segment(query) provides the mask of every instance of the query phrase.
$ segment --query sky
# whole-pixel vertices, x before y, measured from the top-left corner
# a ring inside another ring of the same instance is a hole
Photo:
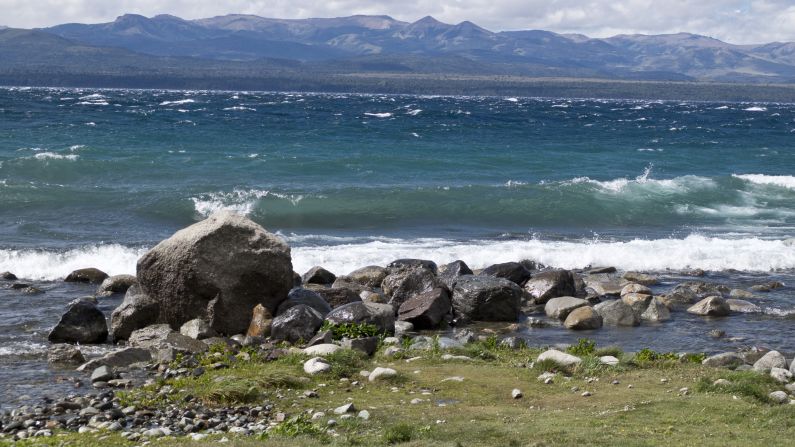
[[[493,31],[528,29],[541,29],[564,33],[579,33],[594,37],[606,37],[618,34],[655,34],[689,32],[705,35],[736,44],[746,44],[779,41],[795,41],[795,0],[454,0],[248,0],[0,0],[0,25],[23,28],[44,27],[68,22],[91,23],[108,22],[125,13],[135,13],[147,16],[170,14],[189,19],[203,18],[232,13],[250,14],[279,18],[336,17],[357,14],[385,14],[404,21],[414,21],[428,14],[448,24],[468,20]]]

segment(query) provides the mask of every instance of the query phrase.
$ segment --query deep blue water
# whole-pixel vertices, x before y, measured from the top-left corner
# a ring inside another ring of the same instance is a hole
[[[440,97],[167,91],[41,89],[0,89],[0,271],[8,270],[49,290],[40,297],[21,297],[0,289],[0,359],[11,354],[13,370],[41,368],[42,340],[67,301],[86,292],[54,281],[76,268],[94,266],[111,273],[133,273],[136,259],[159,240],[219,209],[236,209],[286,238],[293,248],[293,264],[299,273],[318,263],[341,275],[367,264],[384,264],[398,257],[424,257],[441,263],[463,258],[473,267],[527,258],[566,268],[602,265],[660,272],[700,267],[714,272],[715,278],[742,287],[772,279],[784,280],[789,286],[766,297],[769,315],[733,318],[727,329],[756,343],[771,343],[795,349],[785,334],[793,321],[780,317],[795,308],[791,284],[795,263],[795,105],[478,97]],[[708,331],[683,315],[675,326],[651,326],[623,336],[607,331],[594,336],[617,337],[630,347],[643,343],[661,349],[716,349],[715,342],[693,336]],[[557,342],[569,337],[565,331],[552,329],[538,342]],[[751,277],[726,276],[733,269],[745,272]],[[43,309],[37,316],[28,314],[31,304]],[[661,331],[679,336],[658,337]]]

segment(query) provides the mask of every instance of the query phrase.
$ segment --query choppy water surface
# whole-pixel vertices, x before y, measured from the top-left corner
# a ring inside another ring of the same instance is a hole
[[[608,329],[587,335],[604,344],[621,344],[630,349],[648,346],[662,350],[721,350],[727,342],[708,339],[705,332],[718,327],[748,343],[795,351],[788,314],[795,306],[792,286],[795,263],[795,105],[592,100],[294,94],[238,92],[34,89],[0,89],[0,271],[9,270],[47,290],[44,295],[26,296],[0,287],[0,384],[3,402],[43,383],[68,388],[43,362],[46,333],[72,298],[93,293],[93,289],[56,282],[74,268],[94,266],[113,274],[133,272],[136,259],[157,241],[221,208],[243,212],[290,242],[297,272],[320,263],[340,275],[366,264],[384,264],[398,257],[423,257],[442,263],[461,258],[473,267],[527,258],[566,269],[598,265],[661,272],[691,268],[710,270],[712,280],[744,287],[776,279],[788,286],[760,298],[766,314],[707,321],[676,313],[672,322],[627,330]],[[541,344],[571,341],[577,337],[559,328],[532,330],[527,336]],[[679,278],[671,276],[659,291],[672,287]],[[110,311],[118,302],[103,301],[103,310]]]

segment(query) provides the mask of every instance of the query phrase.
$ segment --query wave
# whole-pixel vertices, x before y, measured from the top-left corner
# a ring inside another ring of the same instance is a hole
[[[78,159],[80,155],[74,154],[67,154],[65,155],[52,152],[40,152],[31,157],[38,160],[57,159],[62,159],[69,160],[73,161]],[[30,156],[26,158],[31,158]]]
[[[163,106],[179,105],[186,104],[195,103],[195,100],[191,99],[181,99],[183,100],[165,101],[162,102],[158,105]]]
[[[379,118],[388,118],[393,116],[393,114],[389,112],[377,113],[375,113],[365,112],[364,115]]]
[[[767,111],[767,108],[765,107],[753,106],[751,107],[750,107],[743,109],[744,111],[755,112],[763,112]]]
[[[761,185],[771,185],[785,188],[795,190],[795,176],[791,176],[781,175],[777,176],[760,174],[744,174],[742,175],[734,174],[733,177],[744,180],[751,183]]]
[[[134,273],[137,260],[147,251],[143,248],[133,248],[115,244],[108,245],[95,245],[63,251],[39,250],[8,250],[0,249],[0,271],[10,271],[22,278],[32,280],[52,280],[63,279],[71,272],[79,268],[95,267],[111,275],[129,273]]]
[[[304,195],[285,194],[266,190],[252,189],[248,190],[236,189],[230,192],[219,192],[207,193],[191,198],[196,212],[200,215],[205,217],[216,211],[225,210],[230,211],[234,211],[241,214],[248,215],[252,213],[260,200],[270,197],[286,200],[295,205],[303,199]]]

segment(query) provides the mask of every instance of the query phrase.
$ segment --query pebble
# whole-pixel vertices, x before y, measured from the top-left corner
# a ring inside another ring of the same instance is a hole
[[[523,397],[523,394],[521,390],[517,388],[516,388],[511,391],[511,397],[514,399],[519,399]]]
[[[592,396],[592,393],[588,391],[584,391],[581,395],[583,397],[588,397]]]
[[[364,420],[369,420],[370,416],[370,415],[369,411],[365,410],[360,410],[357,416],[357,417]]]
[[[340,415],[342,415],[351,412],[355,412],[356,410],[354,404],[351,402],[336,408],[333,410],[335,414]]]

